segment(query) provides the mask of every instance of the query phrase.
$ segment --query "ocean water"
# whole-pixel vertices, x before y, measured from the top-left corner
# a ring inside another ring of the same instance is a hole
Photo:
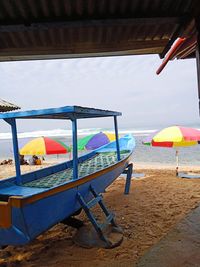
[[[120,131],[120,135],[123,135],[127,133],[131,133],[135,137],[136,141],[136,146],[135,150],[133,154],[133,161],[140,163],[155,164],[155,163],[162,164],[175,164],[175,149],[171,148],[160,148],[147,146],[142,144],[142,140],[146,138],[150,134],[158,129],[125,129]],[[59,129],[48,131],[40,131],[20,133],[18,134],[19,146],[20,148],[30,140],[33,138],[41,136],[48,136],[62,141],[69,145],[71,144],[71,131]],[[184,148],[179,148],[179,156],[180,166],[186,166],[191,165],[200,166],[200,145]],[[11,135],[10,133],[0,133],[0,161],[9,158],[13,158],[13,151]],[[105,130],[106,129],[83,129],[78,132],[79,139],[80,138],[89,134],[94,133]],[[65,155],[53,155],[51,156],[46,156],[46,160],[59,157],[61,159],[70,158]],[[26,158],[29,159],[28,155]]]

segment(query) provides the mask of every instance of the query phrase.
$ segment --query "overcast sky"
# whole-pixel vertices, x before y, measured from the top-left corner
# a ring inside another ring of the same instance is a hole
[[[199,123],[198,98],[197,90],[196,67],[195,60],[182,60],[170,62],[159,76],[155,75],[156,70],[161,63],[161,61],[157,55],[144,56],[107,57],[99,58],[72,59],[43,61],[9,62],[0,63],[0,78],[1,82],[0,97],[21,106],[24,110],[72,105],[78,105],[120,111],[124,114],[119,121],[119,128],[128,128],[141,127],[143,128],[165,126],[175,124],[190,125]],[[65,122],[41,122],[29,120],[29,122],[19,122],[19,131],[27,131],[60,128],[65,128]],[[92,120],[83,121],[78,125],[82,128],[95,127],[112,127],[112,122],[108,119],[105,120],[99,119],[96,121]],[[5,123],[0,122],[0,132],[5,132],[9,130]]]

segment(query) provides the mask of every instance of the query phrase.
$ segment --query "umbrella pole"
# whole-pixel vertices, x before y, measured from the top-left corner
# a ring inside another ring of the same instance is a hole
[[[176,150],[176,176],[178,176],[178,172],[179,162],[178,154],[178,150]]]

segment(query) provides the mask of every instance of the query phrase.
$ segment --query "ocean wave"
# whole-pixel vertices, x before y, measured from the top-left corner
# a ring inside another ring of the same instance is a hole
[[[72,134],[72,130],[56,129],[52,130],[41,130],[29,132],[24,132],[18,133],[18,137],[19,139],[24,138],[33,138],[42,136],[49,137],[65,137],[63,136],[70,137]],[[124,134],[132,133],[135,136],[143,136],[148,135],[156,131],[157,130],[150,130],[126,129],[121,129],[123,130],[119,130],[119,134],[123,135]],[[114,130],[112,129],[92,128],[89,128],[87,129],[79,129],[78,131],[78,135],[80,136],[84,136],[97,133],[101,131],[108,132],[114,132]],[[0,133],[0,139],[12,139],[12,134],[9,132],[5,133]]]
[[[124,129],[126,130],[119,130],[119,133],[123,134],[127,134],[130,133],[134,135],[135,136],[146,136],[152,133],[157,131],[157,129],[153,129],[149,130],[150,129],[144,130],[128,129]]]

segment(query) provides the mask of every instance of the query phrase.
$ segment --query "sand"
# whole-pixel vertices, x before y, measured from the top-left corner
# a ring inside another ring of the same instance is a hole
[[[51,229],[26,246],[16,247],[10,246],[0,252],[0,266],[15,266],[30,267],[55,266],[59,267],[64,266],[132,266],[144,254],[147,249],[156,243],[178,222],[192,209],[198,206],[200,201],[200,180],[196,179],[192,180],[177,178],[175,175],[174,166],[149,165],[143,164],[135,164],[136,171],[145,173],[144,179],[132,179],[131,191],[129,195],[123,195],[125,181],[124,178],[119,178],[108,188],[104,194],[105,201],[110,209],[115,212],[117,223],[124,229],[124,239],[121,245],[113,249],[94,248],[90,249],[82,248],[73,243],[72,238],[76,231],[72,228],[59,224],[55,226]],[[0,166],[0,178],[13,174],[13,166]],[[87,223],[87,219],[83,212],[79,217]],[[194,170],[200,173],[200,169],[190,167],[183,170]],[[36,167],[23,166],[23,172]],[[97,216],[100,210],[96,210]]]

